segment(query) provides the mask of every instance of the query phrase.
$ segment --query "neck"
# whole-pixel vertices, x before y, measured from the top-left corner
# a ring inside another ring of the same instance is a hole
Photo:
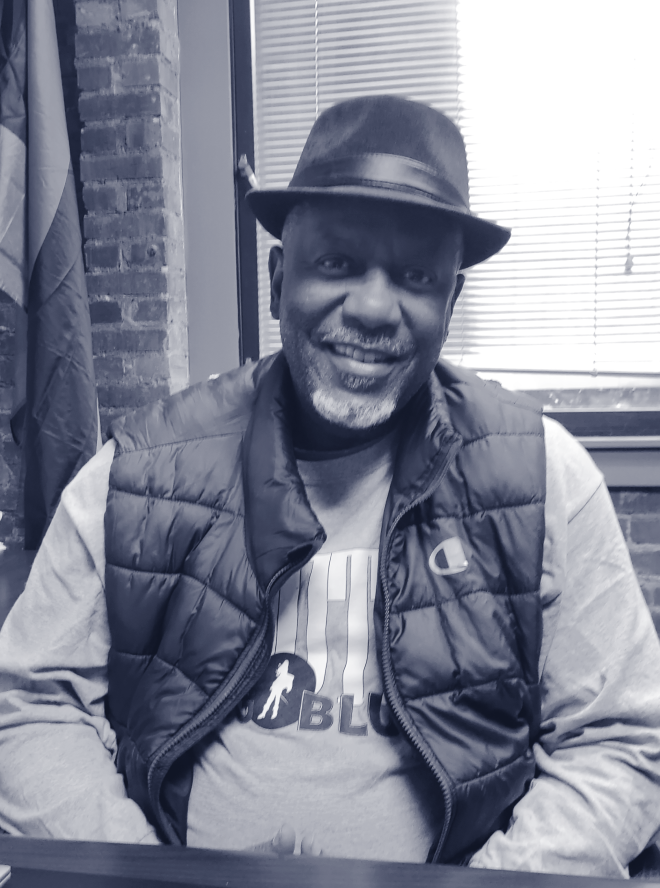
[[[293,444],[299,450],[329,452],[353,449],[376,441],[394,429],[398,425],[400,417],[398,411],[384,423],[365,429],[353,429],[334,424],[326,420],[313,410],[302,405],[296,395],[292,420]]]

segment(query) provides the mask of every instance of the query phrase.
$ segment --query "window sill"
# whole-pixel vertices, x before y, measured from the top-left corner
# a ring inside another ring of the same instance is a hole
[[[608,488],[660,488],[660,445],[653,449],[631,448],[623,449],[605,449],[599,446],[593,447],[588,438],[578,439],[590,452],[592,458],[604,476]]]
[[[546,406],[544,412],[561,423],[574,435],[579,438],[610,439],[619,441],[643,438],[660,438],[660,409],[606,409],[580,406],[568,408],[553,409]],[[631,445],[618,445],[622,447]]]
[[[586,448],[601,471],[609,488],[649,488],[660,487],[660,410],[603,410],[584,408],[558,410],[545,409],[545,413],[563,424]]]

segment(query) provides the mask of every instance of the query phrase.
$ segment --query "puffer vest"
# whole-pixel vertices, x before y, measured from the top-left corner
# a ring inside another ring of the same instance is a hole
[[[269,603],[275,590],[318,551],[326,536],[309,505],[297,469],[290,431],[292,385],[282,353],[122,418],[111,430],[116,442],[106,513],[106,597],[111,638],[107,715],[118,736],[118,765],[129,793],[167,842],[184,844],[196,744],[230,715],[259,678],[271,654],[273,626]],[[385,695],[400,727],[435,775],[444,805],[444,824],[428,860],[460,863],[507,822],[512,805],[524,794],[535,771],[531,746],[538,736],[540,713],[538,662],[543,627],[539,597],[544,536],[545,454],[540,410],[526,399],[440,361],[429,382],[406,407],[392,484],[383,519],[374,620]],[[454,573],[438,546],[451,538],[459,538],[468,566]]]

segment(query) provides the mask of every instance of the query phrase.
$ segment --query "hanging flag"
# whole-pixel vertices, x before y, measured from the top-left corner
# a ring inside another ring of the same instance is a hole
[[[17,303],[15,396],[11,431],[23,450],[24,468],[25,549],[37,548],[58,504],[62,489],[96,451],[98,442],[98,415],[92,355],[90,318],[84,271],[80,227],[66,123],[54,14],[52,0],[0,0],[0,288]]]

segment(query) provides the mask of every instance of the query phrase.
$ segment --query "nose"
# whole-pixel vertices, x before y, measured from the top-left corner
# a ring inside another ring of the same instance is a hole
[[[359,278],[353,278],[343,304],[343,315],[345,322],[358,324],[367,329],[396,328],[402,320],[397,289],[387,273],[381,268],[372,268]]]

